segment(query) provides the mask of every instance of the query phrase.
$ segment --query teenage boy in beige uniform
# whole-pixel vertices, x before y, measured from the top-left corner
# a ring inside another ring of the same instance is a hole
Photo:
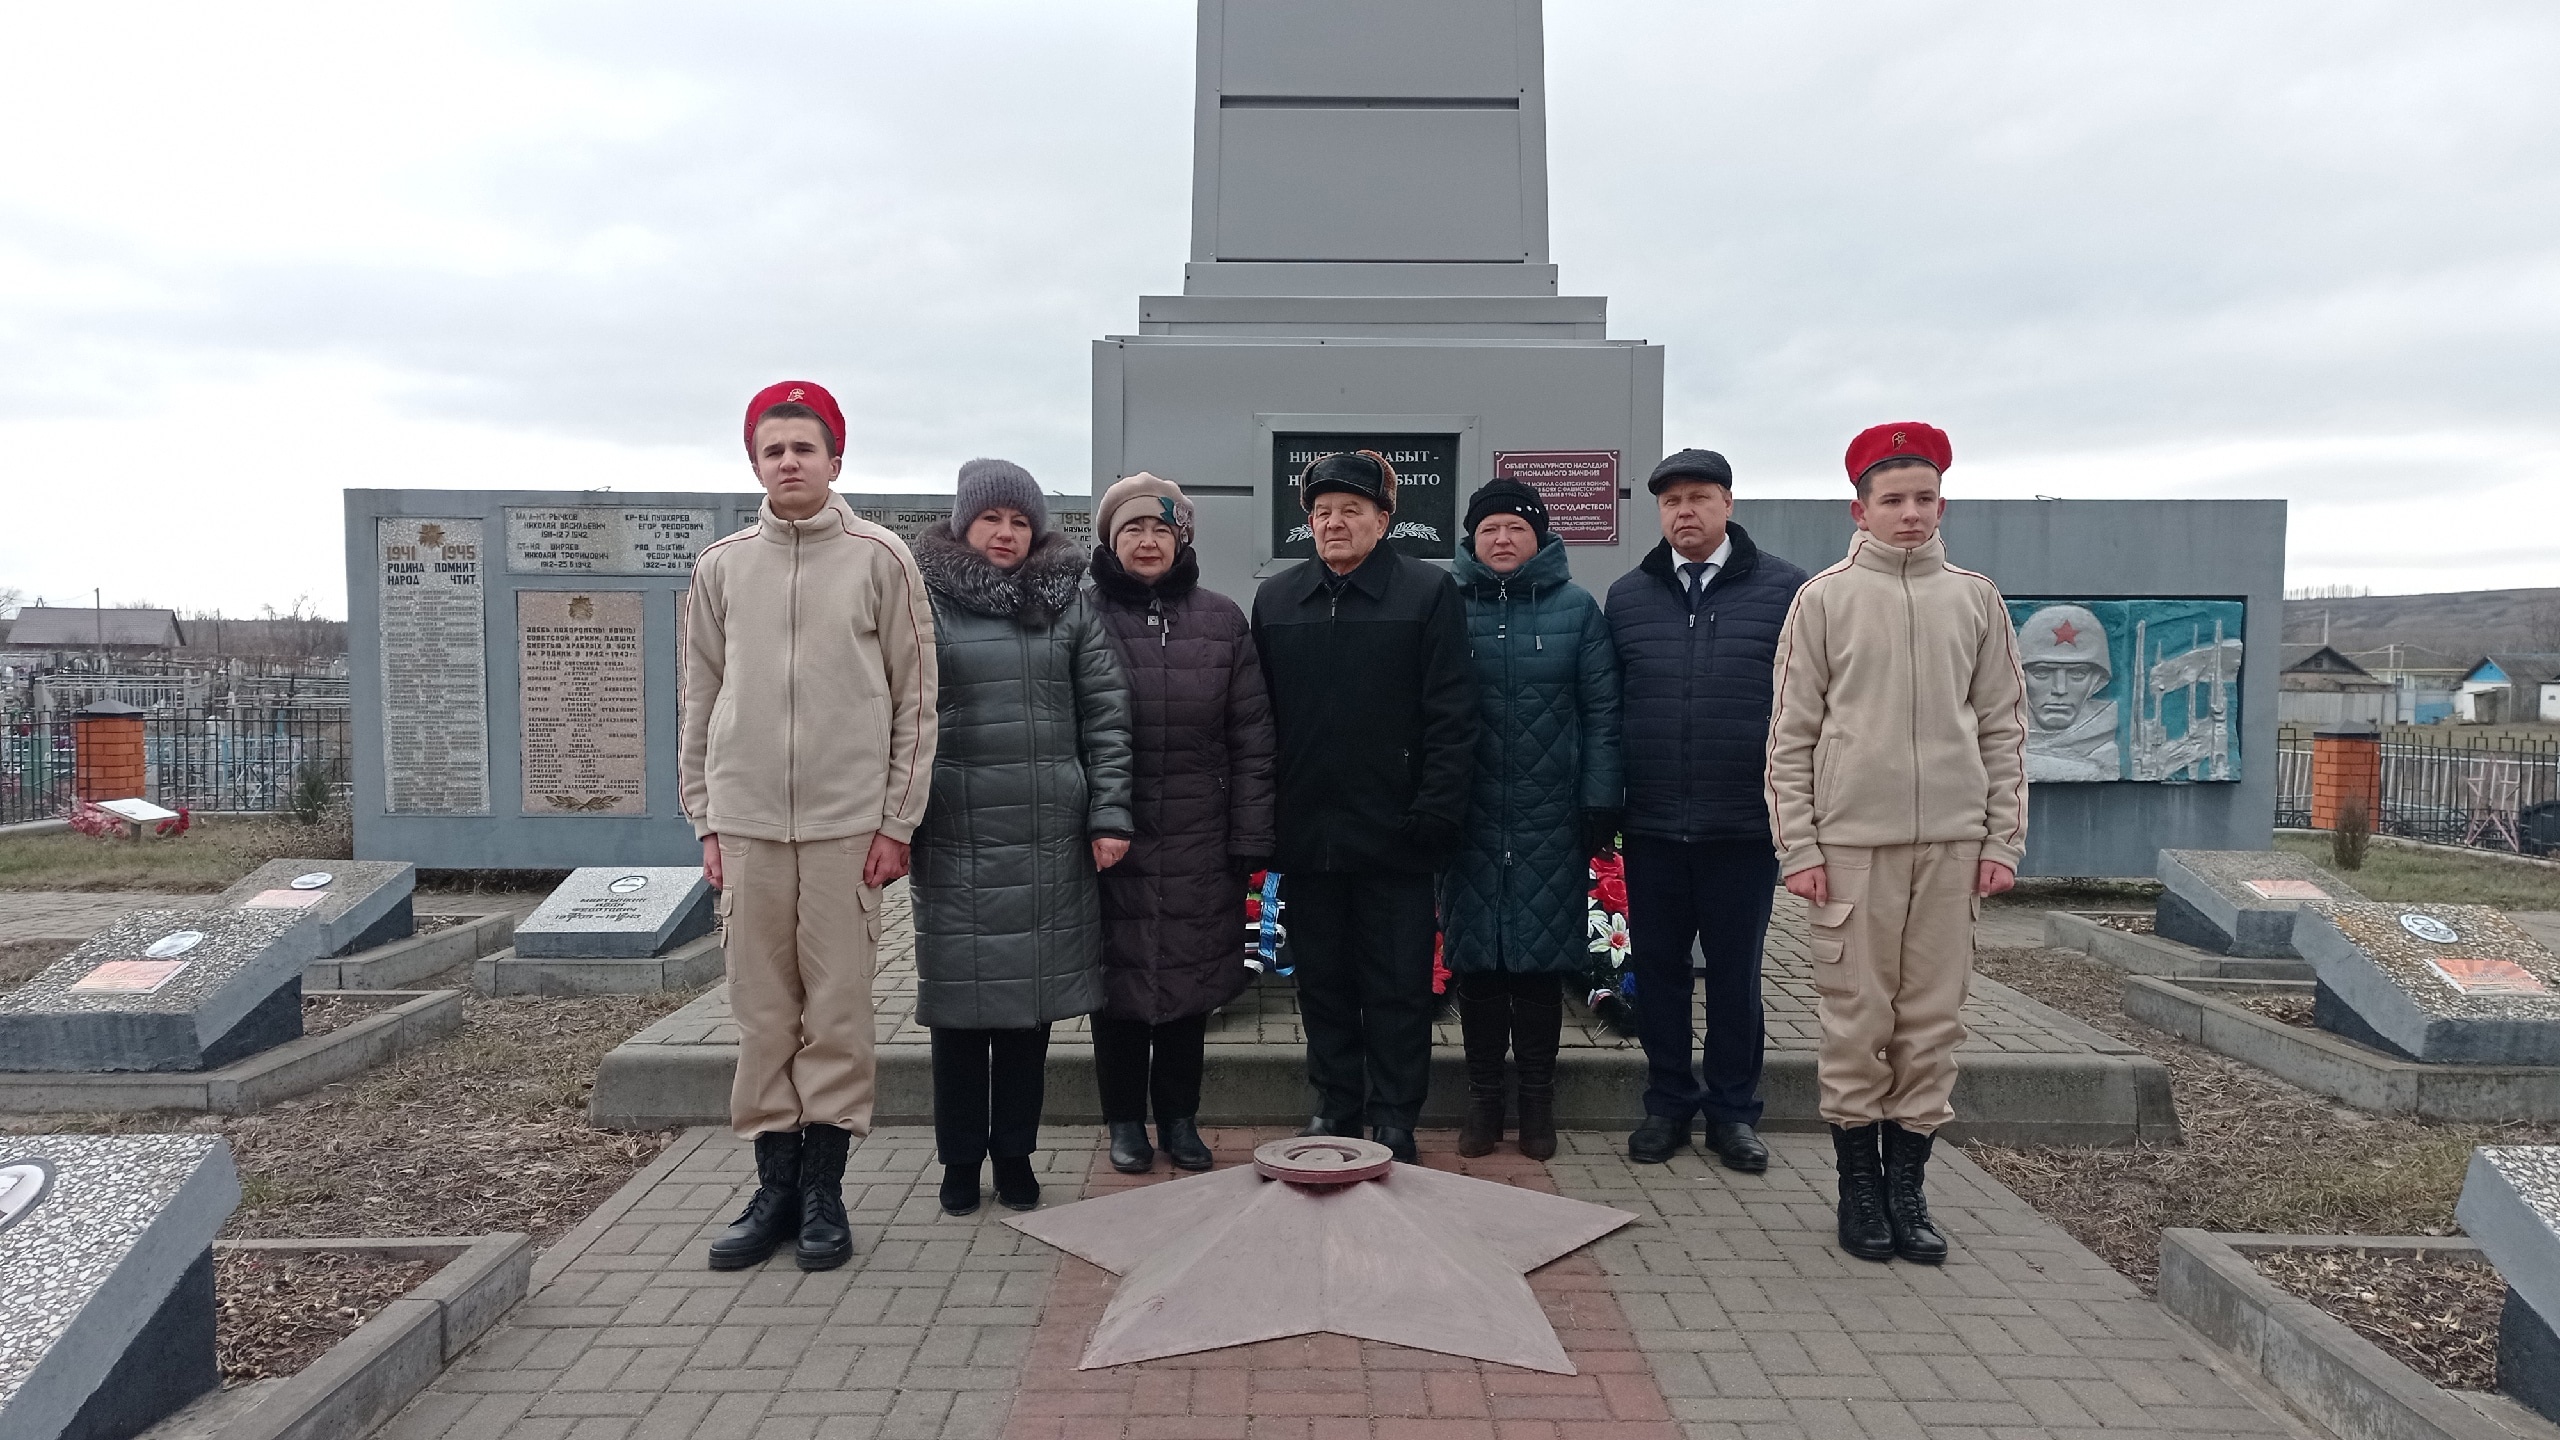
[[[908,872],[910,840],[925,809],[936,750],[936,656],[930,607],[912,553],[890,530],[853,516],[830,487],[841,468],[843,418],[831,395],[810,382],[784,382],[757,394],[746,414],[747,449],[767,497],[754,526],[706,547],[696,562],[689,600],[680,763],[682,805],[702,842],[705,874],[720,889],[731,1003],[741,1040],[731,1104],[735,1132],[754,1141],[760,1187],[743,1214],[710,1245],[712,1269],[754,1266],[796,1235],[796,1262],[807,1271],[839,1267],[853,1250],[840,1187],[851,1138],[869,1132],[874,1108],[874,961],[883,886]]]
[[[1821,1039],[1818,1061],[1821,1112],[1832,1128],[1840,1180],[1839,1244],[1857,1258],[1941,1263],[1948,1247],[1928,1214],[1923,1183],[1934,1132],[1947,1122],[1981,897],[2011,889],[2026,837],[2024,682],[2004,601],[1989,577],[1947,565],[1938,529],[1946,506],[1939,487],[1952,455],[1943,431],[1912,421],[1863,431],[1847,451],[1857,531],[1847,558],[1811,578],[1797,594],[1779,639],[1766,775],[1772,829],[1786,888],[1808,902]]]

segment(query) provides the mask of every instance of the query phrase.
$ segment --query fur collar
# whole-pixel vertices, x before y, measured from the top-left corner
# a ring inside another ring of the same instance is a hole
[[[1037,541],[1023,563],[1013,571],[1000,571],[953,533],[947,520],[935,523],[920,535],[912,550],[928,589],[966,609],[989,616],[1019,619],[1054,619],[1073,602],[1085,578],[1086,556],[1061,533],[1054,532]]]
[[[1111,548],[1097,544],[1093,552],[1092,574],[1098,591],[1113,600],[1136,608],[1154,601],[1177,603],[1197,587],[1199,572],[1197,554],[1189,543],[1181,545],[1171,568],[1155,582],[1142,581],[1127,571]]]

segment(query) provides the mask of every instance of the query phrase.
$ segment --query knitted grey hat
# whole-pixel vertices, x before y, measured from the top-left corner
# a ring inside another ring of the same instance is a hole
[[[991,509],[1002,507],[1018,510],[1032,522],[1035,540],[1050,533],[1050,517],[1043,493],[1031,475],[1020,466],[1000,458],[975,458],[960,466],[952,522],[955,534],[964,535],[976,518]]]

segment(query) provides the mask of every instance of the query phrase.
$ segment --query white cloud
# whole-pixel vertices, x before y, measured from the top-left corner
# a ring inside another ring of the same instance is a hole
[[[711,7],[557,0],[522,5],[10,7],[0,104],[0,584],[77,594],[92,586],[238,610],[304,593],[343,605],[337,489],[392,484],[744,487],[728,443],[741,397],[784,373],[826,379],[848,408],[855,468],[884,486],[937,489],[962,457],[1005,453],[1062,489],[1086,479],[1089,339],[1133,327],[1136,295],[1176,288],[1188,229],[1192,7],[1177,0],[1071,7],[1017,0]],[[2279,494],[2293,500],[2293,580],[2416,590],[2550,579],[2510,516],[2560,476],[2560,240],[2560,13],[2534,0],[2449,6],[1865,0],[1820,6],[1577,0],[1548,6],[1554,248],[1570,291],[1611,295],[1615,330],[1668,345],[1670,441],[1725,449],[1750,492],[1832,494],[1841,442],[1869,420],[1927,415],[1956,433],[1959,493]]]

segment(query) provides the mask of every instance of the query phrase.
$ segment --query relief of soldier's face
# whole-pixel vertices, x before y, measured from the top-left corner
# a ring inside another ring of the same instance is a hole
[[[2028,703],[2039,730],[2064,731],[2077,722],[2098,692],[2108,684],[2109,674],[2103,667],[2089,663],[2040,661],[2024,664]]]

